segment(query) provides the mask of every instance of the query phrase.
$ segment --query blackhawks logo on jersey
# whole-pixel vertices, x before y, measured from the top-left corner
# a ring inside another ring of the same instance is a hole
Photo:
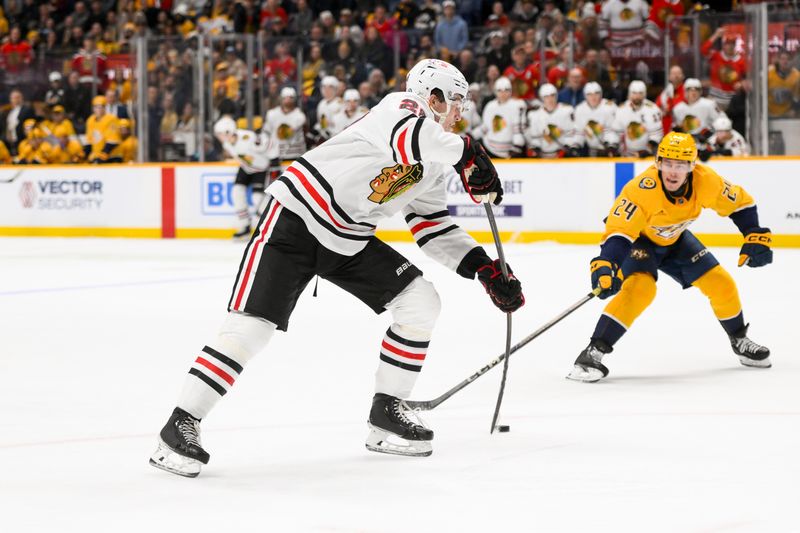
[[[620,12],[620,18],[622,21],[626,21],[630,20],[634,17],[634,13],[630,8],[626,7]]]
[[[544,136],[545,140],[551,143],[556,142],[561,137],[563,133],[561,129],[557,125],[551,124],[547,124],[547,131]]]
[[[421,163],[413,165],[405,165],[399,164],[383,168],[380,175],[376,177],[370,182],[370,186],[373,191],[368,197],[369,200],[378,204],[382,204],[396,198],[421,181],[423,174],[423,167]]]
[[[700,128],[700,120],[696,117],[692,115],[686,115],[681,123],[682,131],[687,132],[693,132]]]
[[[627,125],[626,132],[628,139],[638,139],[644,136],[646,131],[644,126],[640,123],[636,122],[632,122]]]
[[[513,94],[517,97],[521,97],[527,93],[529,89],[529,86],[526,80],[519,77],[514,79],[512,83],[513,87]]]
[[[294,131],[289,125],[285,124],[281,124],[277,129],[277,135],[278,139],[283,140],[288,140],[294,136]]]
[[[460,134],[460,133],[464,132],[467,128],[467,121],[463,118],[462,118],[454,124],[452,128],[452,133]]]
[[[732,84],[739,80],[739,76],[738,72],[734,69],[727,65],[722,65],[719,70],[719,79],[724,83],[728,84]]]
[[[492,120],[492,129],[494,133],[501,131],[506,128],[507,124],[506,120],[500,115],[495,115]]]
[[[320,119],[320,125],[322,129],[327,129],[328,127],[328,120],[327,116],[323,114]]]
[[[599,123],[593,120],[589,120],[587,124],[584,129],[587,136],[590,137],[599,139],[601,137],[603,130],[603,126]]]

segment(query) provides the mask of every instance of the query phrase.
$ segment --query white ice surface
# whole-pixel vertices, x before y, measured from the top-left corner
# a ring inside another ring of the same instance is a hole
[[[671,279],[662,276],[656,301],[608,358],[610,378],[593,386],[563,379],[586,342],[603,304],[594,300],[512,357],[502,418],[512,432],[488,434],[501,372],[497,368],[424,417],[436,432],[433,456],[419,459],[373,454],[363,448],[379,344],[390,317],[378,316],[328,282],[320,282],[318,299],[304,293],[286,334],[277,335],[268,349],[248,366],[233,390],[203,423],[203,440],[213,459],[197,479],[183,479],[147,465],[158,432],[171,411],[190,363],[221,322],[242,247],[228,242],[85,239],[0,239],[0,532],[221,532],[225,531],[424,532],[477,531],[800,532],[800,414],[798,320],[800,250],[776,250],[774,265],[759,269],[736,269],[736,249],[713,250],[738,281],[752,338],[772,348],[772,370],[742,368],[703,296],[696,290],[682,291]],[[464,280],[428,260],[413,246],[401,245],[401,251],[423,268],[442,296],[443,310],[414,398],[429,400],[448,389],[503,351],[505,318],[493,308],[477,282]],[[521,339],[588,292],[588,263],[597,247],[543,244],[507,247],[507,258],[524,285],[528,304],[514,316],[515,340]]]

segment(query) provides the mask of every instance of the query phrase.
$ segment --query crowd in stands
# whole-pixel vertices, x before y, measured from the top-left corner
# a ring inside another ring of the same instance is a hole
[[[674,128],[694,134],[705,155],[746,153],[745,130],[747,94],[750,88],[744,35],[705,26],[700,51],[707,60],[708,74],[699,78],[676,54],[675,66],[664,74],[662,44],[668,21],[708,8],[691,0],[550,0],[396,0],[383,3],[372,0],[4,0],[0,17],[0,163],[109,162],[136,160],[136,125],[141,119],[148,141],[142,150],[147,161],[222,157],[211,136],[198,140],[199,101],[206,100],[204,115],[210,123],[225,114],[240,120],[241,127],[262,128],[279,138],[285,158],[329,137],[364,113],[390,91],[403,89],[406,70],[420,59],[435,57],[452,62],[466,74],[474,104],[458,126],[459,132],[480,138],[496,157],[649,156],[661,135]],[[795,51],[776,52],[769,74],[769,112],[772,117],[800,117],[800,78]],[[133,67],[138,37],[147,38],[146,90],[137,106]],[[210,60],[201,67],[210,98],[200,99],[197,51],[210,42]],[[244,36],[255,35],[259,68],[250,68]],[[716,11],[727,12],[739,5],[733,2],[713,2]],[[246,117],[246,100],[255,101],[256,117]]]

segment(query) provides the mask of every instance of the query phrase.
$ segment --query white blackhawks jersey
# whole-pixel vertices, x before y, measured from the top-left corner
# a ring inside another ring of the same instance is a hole
[[[750,155],[750,149],[749,145],[742,135],[735,130],[731,130],[732,137],[723,143],[719,143],[717,139],[717,133],[715,133],[709,138],[708,142],[709,146],[719,153],[722,150],[729,150],[731,156],[746,156]]]
[[[551,111],[546,110],[544,106],[529,112],[527,116],[528,126],[525,133],[528,146],[540,150],[543,157],[554,157],[560,150],[569,148],[577,145],[575,131],[575,124],[573,116],[573,107],[567,104],[560,103]]]
[[[349,126],[368,113],[368,109],[360,105],[351,116],[350,116],[344,108],[332,117],[332,123],[330,127],[332,136],[337,134]]]
[[[526,106],[523,100],[512,98],[501,104],[495,99],[488,102],[484,108],[482,118],[482,136],[484,146],[493,154],[501,158],[510,158],[512,151],[516,150],[520,151],[524,150],[524,139],[523,134]]]
[[[240,164],[243,170],[249,174],[266,171],[270,168],[270,161],[279,157],[279,151],[277,143],[269,136],[264,132],[257,134],[252,131],[243,129],[236,129],[236,139],[232,144],[225,141],[222,145],[225,151]]]
[[[469,107],[461,115],[461,119],[453,126],[453,132],[463,137],[468,135],[475,139],[481,139],[483,134],[482,127],[482,119],[474,103],[470,103]]]
[[[660,110],[653,102],[645,99],[639,107],[635,108],[629,100],[619,105],[616,111],[613,131],[624,141],[625,150],[628,155],[636,155],[639,150],[649,150],[648,142],[659,143],[663,136],[663,129]]]
[[[574,115],[577,145],[581,146],[585,143],[590,150],[603,150],[606,145],[615,146],[619,145],[619,137],[613,128],[617,107],[613,102],[603,98],[597,107],[592,108],[586,100],[575,107]]]
[[[317,124],[315,125],[317,132],[321,135],[323,139],[327,139],[336,133],[333,128],[333,119],[344,107],[344,103],[341,97],[336,97],[330,100],[321,99],[317,107]]]
[[[724,114],[719,108],[716,102],[708,98],[700,97],[693,105],[683,101],[677,104],[673,109],[673,127],[685,133],[689,133],[695,135],[705,131],[709,133],[712,131],[712,123],[720,116],[724,116]]]
[[[293,159],[302,155],[306,150],[304,127],[306,124],[306,116],[300,109],[296,107],[288,113],[285,113],[281,107],[277,106],[267,112],[265,124],[263,129],[273,138],[275,138],[279,147],[281,159]]]
[[[446,204],[447,179],[455,174],[452,167],[463,156],[464,142],[458,135],[446,132],[432,118],[433,114],[425,100],[409,92],[396,92],[386,96],[359,121],[299,158],[268,188],[268,192],[282,205],[302,218],[311,234],[326,248],[340,254],[351,256],[361,251],[373,236],[380,221],[401,211],[418,245],[426,254],[454,271],[468,252],[478,245],[473,238],[452,222]]]

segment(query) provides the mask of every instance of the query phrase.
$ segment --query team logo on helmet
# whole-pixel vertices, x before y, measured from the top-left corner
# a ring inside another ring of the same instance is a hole
[[[492,128],[494,132],[498,132],[504,129],[507,125],[505,119],[500,115],[495,115],[492,120]]]
[[[633,139],[639,139],[645,135],[645,129],[643,125],[637,122],[632,122],[627,126],[626,131],[628,138]]]
[[[687,115],[683,120],[681,124],[683,131],[688,132],[692,132],[696,130],[700,127],[700,120],[696,117],[692,115]]]
[[[278,139],[283,140],[287,140],[294,136],[294,130],[290,126],[285,124],[281,124],[277,130],[277,135]]]
[[[368,197],[369,200],[378,204],[382,204],[391,200],[399,196],[421,181],[423,174],[423,168],[422,164],[418,163],[414,165],[405,165],[399,164],[383,168],[380,175],[371,180],[370,186],[373,191]]]
[[[642,189],[654,189],[656,186],[656,182],[653,178],[649,177],[645,177],[640,181],[639,186]]]

